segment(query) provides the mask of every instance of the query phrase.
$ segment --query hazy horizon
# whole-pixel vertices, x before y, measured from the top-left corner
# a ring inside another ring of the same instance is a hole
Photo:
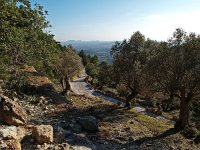
[[[157,0],[111,0],[69,0],[61,1],[47,0],[49,1],[41,0],[31,0],[31,4],[37,3],[41,4],[45,10],[48,10],[49,14],[47,18],[52,26],[50,29],[55,36],[55,39],[59,41],[75,40],[90,41],[121,41],[124,39],[128,39],[134,32],[139,31],[146,36],[154,40],[162,41],[166,41],[171,36],[175,29],[180,27],[189,32],[196,32],[198,35],[200,32],[200,21],[197,19],[200,15],[200,1],[196,0],[169,0],[165,1]]]

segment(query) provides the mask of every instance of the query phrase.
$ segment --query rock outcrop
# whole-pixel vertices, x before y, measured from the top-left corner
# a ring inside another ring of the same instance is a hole
[[[53,142],[53,127],[50,125],[36,125],[38,126],[34,126],[32,130],[32,135],[34,139],[35,139],[38,144],[51,143]]]
[[[26,112],[17,102],[12,100],[5,96],[1,94],[0,95],[0,120],[10,125],[13,125],[18,126],[26,124],[28,117]]]
[[[94,132],[98,131],[97,119],[95,117],[91,116],[85,116],[87,117],[80,118],[79,117],[78,122],[82,127],[85,131],[90,132]]]

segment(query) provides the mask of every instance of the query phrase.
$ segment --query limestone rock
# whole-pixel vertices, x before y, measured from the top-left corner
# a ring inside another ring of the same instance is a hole
[[[13,126],[8,126],[10,127],[1,127],[0,130],[0,138],[4,139],[5,140],[10,140],[15,139],[16,141],[17,137],[17,127]]]
[[[26,133],[26,129],[25,128],[17,127],[17,140],[20,141],[25,137]]]
[[[24,66],[24,67],[23,71],[29,73],[34,73],[32,74],[37,73],[36,69],[32,66],[26,66],[28,65]]]
[[[6,141],[2,140],[0,143],[0,149],[13,150],[21,150],[21,145],[19,141],[17,140],[4,140]]]
[[[21,141],[25,135],[25,130],[22,128],[17,127],[13,126],[8,126],[6,127],[0,127],[0,139],[7,140],[16,140]]]
[[[87,117],[79,118],[78,121],[84,130],[90,132],[96,132],[98,130],[97,119],[95,117],[91,116],[85,116]]]
[[[0,120],[1,120],[6,123],[10,125],[14,125],[17,126],[26,124],[28,117],[26,112],[20,105],[19,106],[17,102],[12,100],[5,96],[1,94],[0,95]]]
[[[83,146],[72,146],[72,149],[75,150],[91,150],[93,149]]]
[[[46,143],[52,143],[53,141],[53,127],[50,125],[37,125],[39,126],[34,126],[32,130],[32,134],[33,138],[37,141],[37,143],[41,144]]]

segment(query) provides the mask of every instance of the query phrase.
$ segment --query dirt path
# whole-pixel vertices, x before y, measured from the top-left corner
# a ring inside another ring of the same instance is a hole
[[[85,70],[83,70],[79,76],[79,77],[80,78],[76,79],[70,83],[71,87],[71,89],[75,94],[80,95],[85,95],[91,97],[98,97],[114,103],[117,103],[118,101],[117,99],[104,95],[95,91],[89,84],[85,82],[85,78],[87,77],[87,73],[86,75]]]
[[[95,91],[89,84],[85,82],[85,78],[87,77],[87,73],[86,75],[85,70],[83,70],[79,76],[79,78],[75,80],[70,83],[71,85],[72,91],[78,95],[84,95],[92,97],[99,97],[108,101],[115,103],[119,102],[118,101],[117,99],[104,95],[100,93],[96,92]],[[157,120],[161,120],[167,122],[172,122],[170,123],[174,124],[174,122],[162,116],[159,116],[152,113],[147,112],[145,108],[141,107],[135,107],[132,109],[138,112],[142,113],[146,115],[157,119]]]
[[[91,86],[87,83],[85,81],[86,76],[87,78],[87,73],[86,75],[85,70],[83,70],[79,76],[79,77],[80,78],[76,79],[70,83],[72,91],[76,94],[78,95],[82,95],[93,96],[94,91]]]

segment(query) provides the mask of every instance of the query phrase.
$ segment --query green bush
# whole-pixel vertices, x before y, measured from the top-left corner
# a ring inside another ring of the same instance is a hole
[[[22,72],[18,70],[16,71],[15,69],[15,73],[11,75],[10,76],[9,80],[7,81],[6,88],[11,90],[15,90],[16,92],[21,93],[28,94],[37,92],[36,91],[36,87],[31,84],[30,75],[28,73]]]

